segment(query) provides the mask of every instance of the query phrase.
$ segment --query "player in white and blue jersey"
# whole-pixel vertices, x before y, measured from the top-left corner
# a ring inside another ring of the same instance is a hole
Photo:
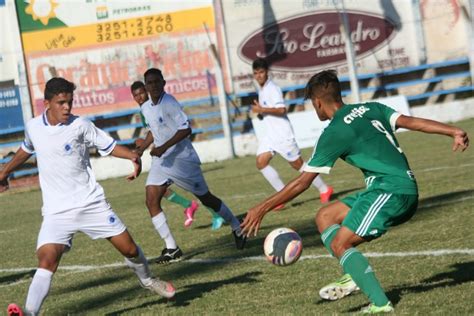
[[[303,171],[305,164],[301,156],[300,150],[296,142],[292,126],[287,116],[287,110],[283,98],[281,89],[268,77],[269,65],[265,59],[259,58],[253,61],[252,67],[254,78],[257,82],[259,86],[258,97],[258,103],[255,99],[251,111],[258,113],[258,117],[262,120],[266,130],[264,136],[258,139],[259,145],[257,150],[256,165],[265,178],[277,192],[283,190],[284,184],[278,173],[270,164],[271,159],[277,153],[286,160],[287,160],[291,167],[300,172]],[[320,176],[315,178],[312,184],[320,193],[320,199],[321,203],[325,203],[329,202],[334,189],[327,185]],[[275,207],[276,210],[283,208],[284,203]]]
[[[245,242],[245,237],[241,235],[239,222],[224,202],[210,192],[201,171],[201,162],[188,137],[191,133],[190,123],[177,100],[171,95],[165,92],[164,88],[166,83],[160,70],[152,68],[144,73],[146,90],[151,98],[141,106],[141,110],[148,124],[150,131],[138,151],[142,152],[153,143],[155,147],[150,151],[153,157],[150,171],[146,184],[146,203],[155,228],[166,244],[161,256],[157,260],[158,264],[181,260],[182,250],[178,247],[166,221],[166,217],[161,206],[161,201],[169,185],[173,183],[187,191],[192,193],[207,207],[212,209],[230,224],[238,249],[243,249]]]
[[[162,296],[170,298],[175,295],[175,290],[170,283],[153,278],[149,270],[146,258],[141,250],[135,243],[127,229],[106,200],[103,188],[96,182],[89,159],[89,148],[95,147],[102,156],[109,155],[129,160],[133,163],[134,172],[126,178],[133,181],[141,172],[141,161],[139,155],[116,143],[111,137],[97,127],[90,121],[72,114],[74,84],[62,78],[53,78],[46,83],[44,103],[47,109],[44,113],[28,122],[25,131],[25,139],[13,158],[0,172],[0,193],[8,189],[8,175],[36,153],[43,202],[42,213],[43,219],[37,242],[38,267],[30,285],[24,309],[26,315],[37,315],[50,289],[52,278],[58,267],[62,255],[72,247],[72,239],[76,232],[83,232],[93,239],[106,238],[125,258],[125,262],[137,275],[142,286]],[[8,314],[22,313],[21,308],[15,304],[10,304]]]

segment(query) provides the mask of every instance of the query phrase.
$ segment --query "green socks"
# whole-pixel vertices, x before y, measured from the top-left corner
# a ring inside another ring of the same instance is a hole
[[[337,224],[334,224],[325,229],[321,235],[321,239],[323,244],[328,251],[333,257],[334,255],[334,254],[330,246],[332,241],[336,235],[341,226]]]
[[[349,274],[353,280],[369,298],[372,303],[377,306],[385,306],[389,301],[385,294],[385,293],[375,275],[366,257],[365,257],[355,248],[351,248],[346,250],[340,259],[340,263],[345,273]],[[331,255],[335,256],[331,248],[331,243],[341,226],[337,224],[334,224],[324,230],[321,236],[322,243]]]
[[[191,201],[181,196],[173,191],[166,199],[171,202],[178,204],[185,208],[187,208],[191,206]]]
[[[375,305],[380,307],[386,305],[389,301],[385,293],[375,275],[366,257],[365,257],[355,248],[351,248],[346,250],[340,259],[340,264],[343,268],[344,272],[350,275],[354,281],[369,298],[370,301]]]

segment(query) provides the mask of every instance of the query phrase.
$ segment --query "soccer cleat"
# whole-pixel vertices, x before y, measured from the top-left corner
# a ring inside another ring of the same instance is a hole
[[[197,210],[198,210],[199,206],[199,205],[196,201],[192,200],[191,203],[191,205],[187,208],[186,208],[184,212],[186,220],[185,218],[184,226],[187,228],[190,227],[194,220],[194,215]]]
[[[211,230],[216,230],[220,229],[223,224],[225,221],[221,216],[217,215],[212,217],[212,221]]]
[[[21,308],[16,304],[12,303],[8,305],[7,310],[7,315],[10,316],[23,316],[24,314]]]
[[[238,231],[233,231],[232,233],[234,237],[236,245],[236,248],[242,250],[240,249],[244,249],[247,237],[243,234],[242,235],[241,231],[237,232]]]
[[[379,307],[373,304],[371,304],[361,309],[361,313],[364,314],[369,314],[388,313],[393,312],[394,310],[392,303],[389,301],[386,305],[382,306]]]
[[[353,292],[359,290],[359,288],[353,280],[349,274],[345,274],[345,275],[338,279],[338,280],[323,287],[319,292],[320,297],[324,299],[334,301],[342,298],[349,295]]]
[[[167,248],[163,249],[161,255],[154,261],[159,264],[164,264],[181,261],[183,253],[179,247],[178,247],[174,249],[169,249]]]
[[[176,291],[173,285],[169,282],[163,281],[157,278],[152,278],[149,284],[146,285],[139,280],[140,284],[143,288],[147,289],[161,296],[166,298],[170,298],[174,297]]]
[[[331,195],[332,195],[334,191],[333,187],[329,186],[328,185],[326,192],[320,193],[320,202],[323,204],[328,203],[330,201]]]
[[[284,208],[285,208],[285,204],[281,203],[283,204],[280,204],[274,207],[273,210],[274,211],[278,211]]]

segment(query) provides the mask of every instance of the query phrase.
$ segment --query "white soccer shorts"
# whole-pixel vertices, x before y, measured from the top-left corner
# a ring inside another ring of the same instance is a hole
[[[263,138],[262,140],[259,140],[259,145],[257,151],[257,156],[266,152],[271,152],[273,156],[276,152],[286,160],[290,162],[296,161],[297,159],[301,157],[301,153],[299,148],[294,138],[285,140],[278,142],[271,141],[267,138]]]
[[[126,230],[126,227],[115,213],[108,202],[104,200],[91,204],[87,206],[58,213],[44,216],[37,242],[37,249],[46,244],[54,243],[55,244],[63,244],[70,248],[72,247],[72,240],[75,233],[80,231],[86,234],[92,239],[107,238],[119,235]]]
[[[209,190],[206,182],[201,171],[200,162],[195,160],[171,159],[162,160],[156,157],[153,157],[148,177],[145,185],[168,185],[174,183],[181,188],[198,196],[206,194]]]

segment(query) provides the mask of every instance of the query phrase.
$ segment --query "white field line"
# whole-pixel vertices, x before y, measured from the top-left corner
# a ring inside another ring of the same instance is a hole
[[[465,164],[450,166],[442,166],[429,168],[417,170],[417,172],[421,172],[434,171],[448,169],[458,168],[474,166],[474,164],[470,163]]]
[[[373,252],[364,253],[365,256],[374,258],[393,257],[403,257],[426,256],[438,256],[465,255],[474,256],[474,249],[441,249],[437,250],[416,251],[402,252],[389,252],[385,253]],[[248,261],[264,261],[267,259],[263,256],[248,256],[250,257],[232,258],[209,258],[184,260],[185,263],[210,264],[219,263],[230,263]],[[82,272],[110,268],[123,267],[126,265],[120,261],[115,263],[100,265],[82,265],[60,266],[59,270]],[[27,267],[23,268],[14,268],[0,269],[0,273],[18,273],[31,271],[36,269],[36,267]],[[329,255],[307,255],[302,257],[298,260],[308,260],[329,259],[333,258]]]

